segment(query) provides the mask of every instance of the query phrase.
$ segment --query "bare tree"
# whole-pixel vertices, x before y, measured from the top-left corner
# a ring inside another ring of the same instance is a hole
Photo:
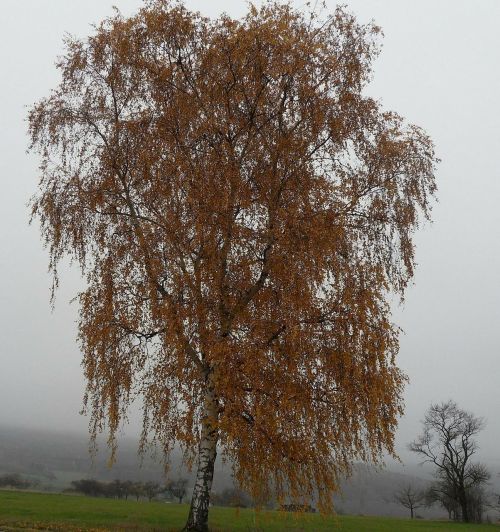
[[[433,482],[426,493],[426,502],[429,507],[436,502],[447,511],[449,520],[459,520],[460,514],[460,507],[456,499],[453,486],[448,483],[446,479],[443,479]]]
[[[139,498],[145,494],[144,488],[144,484],[141,482],[134,482],[132,486],[131,493],[135,496],[137,501],[139,501]]]
[[[401,487],[395,492],[394,497],[394,501],[406,508],[410,510],[410,515],[412,520],[414,517],[414,511],[419,508],[426,505],[426,495],[424,491],[416,488],[410,483],[406,485]]]
[[[165,487],[165,491],[169,493],[172,497],[176,497],[181,505],[183,500],[187,492],[188,479],[184,478],[177,478],[177,479],[169,481]]]
[[[149,502],[160,493],[160,486],[157,482],[149,481],[145,483],[143,488],[145,496],[148,498]]]
[[[424,461],[434,464],[437,468],[435,474],[437,479],[436,490],[446,491],[446,496],[456,501],[460,509],[460,516],[463,521],[468,522],[474,519],[475,512],[471,512],[472,494],[490,478],[490,474],[482,464],[471,462],[471,458],[476,454],[478,447],[475,437],[484,426],[484,420],[458,407],[455,402],[451,400],[440,404],[432,404],[427,413],[423,422],[424,429],[422,434],[413,442],[409,445],[409,449],[424,457]]]
[[[476,522],[481,523],[485,512],[488,508],[492,508],[491,494],[487,491],[483,485],[479,485],[471,489],[468,494],[468,508],[470,519]]]

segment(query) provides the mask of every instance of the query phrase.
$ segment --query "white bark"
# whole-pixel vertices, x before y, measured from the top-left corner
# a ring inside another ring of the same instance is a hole
[[[189,516],[188,521],[184,530],[194,532],[208,532],[208,514],[210,498],[216,455],[216,448],[218,436],[217,425],[217,405],[213,389],[207,384],[207,389],[205,394],[204,409],[203,416],[201,422],[201,435],[199,448],[196,481],[194,486]]]

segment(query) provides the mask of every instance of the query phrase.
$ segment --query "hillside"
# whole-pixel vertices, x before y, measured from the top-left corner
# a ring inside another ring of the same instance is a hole
[[[0,473],[18,473],[39,481],[41,489],[45,491],[60,491],[69,487],[72,480],[83,478],[134,480],[163,482],[165,477],[161,460],[148,454],[141,460],[137,454],[137,442],[126,438],[121,441],[116,462],[112,467],[108,466],[109,454],[104,443],[100,442],[99,451],[93,461],[88,450],[88,436],[69,433],[30,430],[3,426],[0,430]],[[396,489],[409,483],[417,487],[424,487],[429,480],[424,469],[409,466],[406,473],[389,469],[379,470],[364,464],[357,464],[353,469],[353,475],[341,483],[341,492],[336,498],[338,512],[354,515],[381,515],[400,517],[407,517],[407,510],[393,502],[393,496]],[[232,485],[230,468],[217,461],[213,491],[219,492]],[[181,466],[180,452],[173,452],[170,469],[172,477],[183,476],[190,478],[190,474]],[[427,518],[438,518],[446,516],[440,508],[421,508],[416,513]],[[500,486],[492,486],[493,490],[500,491]]]

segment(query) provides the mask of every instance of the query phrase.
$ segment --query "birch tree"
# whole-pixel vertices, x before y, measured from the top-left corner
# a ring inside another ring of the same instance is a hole
[[[301,505],[316,493],[321,510],[330,511],[338,480],[355,460],[378,460],[384,451],[393,452],[393,436],[402,407],[404,376],[394,363],[398,348],[398,329],[391,320],[388,298],[403,295],[414,268],[413,234],[420,221],[428,218],[435,189],[433,144],[425,132],[364,94],[378,50],[379,29],[373,24],[361,25],[342,8],[320,21],[286,4],[266,3],[237,20],[225,15],[211,21],[173,1],[149,0],[137,14],[126,19],[118,12],[98,25],[88,40],[68,39],[58,66],[62,80],[53,92],[34,106],[28,116],[32,147],[40,155],[40,185],[31,205],[49,253],[56,286],[60,258],[71,257],[82,270],[87,286],[80,294],[79,337],[87,386],[85,399],[93,439],[105,425],[114,454],[117,431],[131,402],[140,397],[143,405],[143,444],[150,439],[161,445],[167,457],[176,441],[196,473],[187,530],[207,531],[208,508],[216,454],[231,462],[237,483],[256,500],[289,497]]]

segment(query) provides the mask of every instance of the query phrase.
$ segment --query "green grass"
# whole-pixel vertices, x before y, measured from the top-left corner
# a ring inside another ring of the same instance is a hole
[[[185,522],[188,511],[188,505],[142,502],[106,499],[60,494],[49,494],[8,491],[0,491],[0,530],[54,530],[67,532],[86,531],[179,531]],[[288,514],[283,515],[278,512],[261,512],[257,514],[251,510],[239,510],[214,507],[209,510],[211,531],[267,531],[271,532],[284,531],[296,532],[300,531],[317,532],[336,530],[343,532],[397,532],[430,531],[449,532],[500,531],[500,527],[493,525],[467,525],[436,521],[394,519],[390,518],[344,516],[324,518],[317,514],[308,515],[301,519],[297,519]]]

